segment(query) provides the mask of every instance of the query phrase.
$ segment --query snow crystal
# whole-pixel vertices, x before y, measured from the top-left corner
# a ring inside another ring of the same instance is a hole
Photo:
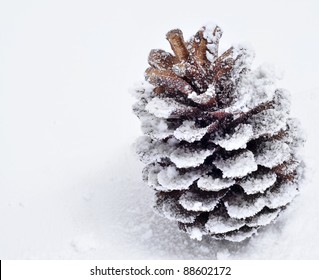
[[[220,216],[215,216],[212,212],[209,216],[207,223],[206,222],[205,227],[209,233],[214,234],[219,234],[224,233],[238,229],[245,225],[245,222],[237,219],[227,218]]]
[[[186,106],[179,103],[174,100],[175,99],[169,98],[162,98],[154,97],[153,99],[149,101],[145,108],[148,112],[159,118],[167,118],[171,117],[174,112],[187,110],[188,109]]]
[[[179,168],[197,167],[203,163],[207,157],[213,154],[214,150],[190,150],[192,149],[182,147],[175,150],[169,157],[172,162]]]
[[[257,164],[270,168],[272,168],[284,162],[289,159],[291,155],[291,151],[289,146],[285,143],[278,140],[270,140],[272,141],[268,141],[261,143],[255,156]]]
[[[197,185],[200,189],[208,191],[217,191],[228,188],[234,184],[235,184],[235,180],[222,178],[215,178],[211,176],[207,175],[203,175],[197,182]]]
[[[206,211],[204,212],[212,211],[216,206],[219,202],[221,198],[225,195],[225,192],[221,193],[209,193],[205,195],[204,194],[200,194],[189,191],[187,192],[186,192],[180,197],[179,202],[186,210],[193,211]]]
[[[184,121],[182,125],[177,128],[174,132],[174,136],[179,140],[184,140],[190,143],[201,140],[206,133],[208,132],[209,126],[202,128],[197,128],[194,121]]]
[[[161,190],[179,190],[188,189],[189,186],[196,180],[201,176],[200,172],[193,171],[187,172],[184,174],[180,174],[178,170],[173,166],[169,166],[167,167],[163,167],[161,171],[158,173],[157,177],[158,183],[162,186]],[[159,189],[158,186],[157,189]]]
[[[223,178],[228,178],[243,177],[252,172],[257,170],[257,166],[253,153],[250,151],[246,150],[246,151],[232,157],[225,159],[218,159],[213,162],[216,166],[218,168],[223,172]]]
[[[244,189],[245,193],[249,195],[251,194],[262,193],[276,182],[277,177],[275,173],[271,172],[267,172],[269,173],[259,174],[260,173],[254,174],[249,175],[237,183]]]
[[[184,223],[193,223],[197,217],[197,213],[189,212],[184,209],[179,205],[177,200],[175,198],[169,197],[164,198],[166,199],[158,199],[154,208],[155,209],[157,213],[166,218],[173,221],[178,221]]]
[[[239,124],[235,129],[234,133],[230,135],[228,134],[227,134],[223,136],[219,136],[214,139],[213,138],[213,142],[217,144],[228,151],[235,150],[243,148],[246,148],[246,145],[248,141],[252,138],[253,134],[252,126],[248,124]]]
[[[260,226],[264,226],[269,224],[276,219],[278,215],[281,210],[279,209],[277,209],[277,210],[273,212],[263,213],[257,215],[250,220],[247,224],[248,226],[253,227]]]

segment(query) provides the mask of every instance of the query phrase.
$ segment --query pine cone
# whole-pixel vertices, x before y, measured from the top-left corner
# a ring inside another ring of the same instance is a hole
[[[147,164],[143,172],[143,178],[156,192],[155,210],[161,215],[171,220],[177,221],[180,229],[190,234],[192,238],[201,239],[203,235],[209,235],[216,239],[223,239],[239,242],[257,233],[258,228],[273,222],[298,193],[298,185],[302,176],[302,163],[298,156],[297,151],[302,142],[298,122],[289,117],[289,99],[285,90],[276,88],[274,74],[263,66],[252,70],[253,52],[244,46],[234,46],[219,55],[218,46],[223,31],[216,24],[202,28],[185,43],[181,30],[176,29],[168,32],[167,37],[174,54],[157,49],[151,51],[148,60],[150,66],[145,73],[146,82],[135,92],[138,101],[132,109],[142,122],[142,129],[145,135],[137,142],[137,152],[143,162]]]

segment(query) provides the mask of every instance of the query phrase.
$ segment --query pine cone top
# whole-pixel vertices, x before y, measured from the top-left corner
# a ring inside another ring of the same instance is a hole
[[[252,51],[242,46],[233,46],[219,56],[218,45],[223,32],[217,25],[203,26],[189,41],[185,42],[181,31],[177,29],[169,31],[166,35],[174,54],[158,49],[151,51],[148,60],[150,66],[145,73],[146,82],[136,92],[137,102],[132,109],[140,119],[145,136],[140,139],[137,145],[137,151],[141,158],[147,165],[143,172],[144,180],[157,192],[155,209],[163,216],[179,222],[180,228],[199,240],[202,235],[210,235],[214,238],[241,241],[256,233],[258,228],[272,222],[297,193],[297,184],[301,176],[300,160],[297,151],[303,141],[300,137],[298,122],[290,118],[289,99],[286,90],[276,88],[274,75],[263,66],[252,71],[251,64],[254,56]]]

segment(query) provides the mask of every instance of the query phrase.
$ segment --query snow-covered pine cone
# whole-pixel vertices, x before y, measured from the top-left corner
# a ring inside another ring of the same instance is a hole
[[[155,209],[162,216],[178,222],[180,228],[199,240],[206,234],[215,238],[239,242],[255,234],[259,228],[273,222],[282,210],[291,202],[298,192],[298,182],[301,177],[301,162],[297,155],[298,148],[302,143],[298,122],[288,116],[290,103],[285,90],[276,88],[274,74],[265,67],[250,69],[254,54],[244,46],[233,46],[219,56],[218,47],[223,30],[215,24],[203,27],[185,43],[181,30],[175,29],[168,32],[167,37],[174,54],[159,49],[151,50],[148,60],[150,66],[145,73],[146,80],[135,92],[138,101],[134,106],[134,111],[141,121],[144,134],[137,143],[137,151],[142,161],[147,164],[143,172],[144,181],[156,191]]]

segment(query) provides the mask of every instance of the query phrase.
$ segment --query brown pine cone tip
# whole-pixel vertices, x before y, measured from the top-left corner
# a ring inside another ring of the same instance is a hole
[[[298,193],[298,186],[302,177],[302,162],[298,155],[298,149],[303,142],[297,121],[289,117],[289,99],[285,90],[276,88],[274,74],[265,67],[254,69],[250,68],[254,55],[246,46],[232,46],[219,56],[218,45],[223,32],[217,25],[203,26],[195,35],[185,42],[181,30],[175,29],[168,32],[166,37],[170,44],[173,54],[157,49],[151,50],[148,60],[150,66],[145,73],[146,80],[136,92],[137,102],[132,109],[140,119],[145,136],[141,137],[137,143],[137,152],[143,162],[147,164],[143,172],[143,178],[156,192],[155,210],[166,218],[178,222],[179,228],[188,233],[192,238],[201,239],[204,234],[216,238],[239,242],[256,234],[258,229],[273,222]]]

